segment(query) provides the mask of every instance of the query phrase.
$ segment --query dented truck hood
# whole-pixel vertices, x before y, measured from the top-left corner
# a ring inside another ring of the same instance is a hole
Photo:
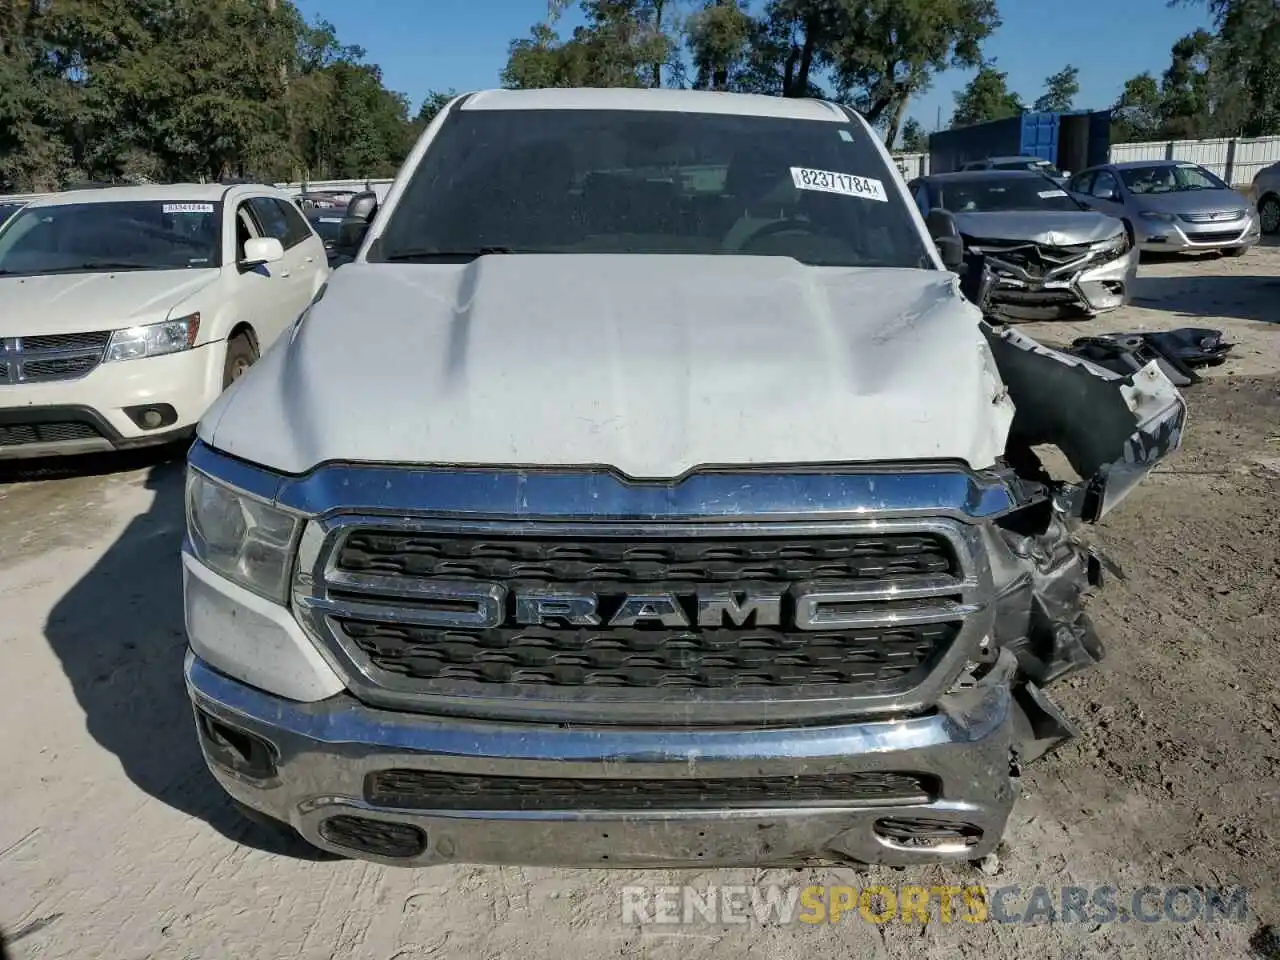
[[[997,465],[1010,445],[1056,444],[1085,482],[1061,495],[1062,509],[1090,521],[1109,511],[1153,465],[1179,445],[1186,406],[1155,363],[1128,378],[1044,346],[1015,330],[990,328],[959,294],[955,276],[938,270],[814,268],[783,257],[497,255],[458,265],[351,264],[334,273],[323,299],[214,405],[198,427],[201,440],[232,455],[296,476],[327,462],[538,467],[606,467],[635,479],[674,479],[700,467],[960,461],[977,470]]]
[[[633,478],[670,480],[698,467],[898,461],[962,461],[976,468],[990,467],[1002,453],[1013,414],[978,326],[978,313],[959,295],[955,276],[941,270],[814,268],[788,258],[662,255],[491,255],[458,265],[349,264],[334,272],[326,293],[294,331],[275,345],[205,416],[200,437],[225,452],[295,475],[327,461],[515,466],[606,466]]]

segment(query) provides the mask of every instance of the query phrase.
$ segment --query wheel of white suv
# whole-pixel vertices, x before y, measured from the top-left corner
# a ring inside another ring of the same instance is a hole
[[[1260,226],[1263,233],[1272,234],[1280,230],[1280,198],[1270,194],[1260,202],[1259,207]]]
[[[246,372],[257,359],[258,353],[250,337],[242,332],[228,341],[227,355],[225,360],[223,381],[225,389]]]

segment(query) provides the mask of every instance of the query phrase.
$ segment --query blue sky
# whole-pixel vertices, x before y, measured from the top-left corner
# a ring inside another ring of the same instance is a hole
[[[998,69],[1008,72],[1010,85],[1029,102],[1042,92],[1044,78],[1070,63],[1080,68],[1081,91],[1076,107],[1101,108],[1112,105],[1127,78],[1146,69],[1158,75],[1168,66],[1170,47],[1178,37],[1208,24],[1201,4],[1169,8],[1164,0],[1000,0],[1003,25],[984,47],[986,55],[996,58]],[[498,85],[510,40],[527,35],[529,28],[547,13],[544,0],[295,0],[307,18],[322,17],[334,23],[343,42],[365,47],[369,60],[382,66],[387,86],[408,95],[415,108],[430,90],[451,88],[461,91]],[[954,106],[953,93],[967,82],[972,72],[950,70],[938,77],[932,89],[912,103],[909,113],[931,130],[940,110],[945,126]],[[577,20],[570,16],[562,25],[567,31]]]

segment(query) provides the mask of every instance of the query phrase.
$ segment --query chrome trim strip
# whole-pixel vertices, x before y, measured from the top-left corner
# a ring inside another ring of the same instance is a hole
[[[1001,480],[953,465],[910,464],[897,469],[814,465],[792,470],[756,469],[702,471],[668,482],[632,482],[604,469],[567,468],[563,470],[502,468],[325,464],[302,476],[281,475],[227,456],[196,440],[188,462],[209,475],[300,514],[319,517],[346,511],[371,515],[589,520],[736,522],[747,520],[826,520],[889,517],[945,517],[978,522],[1010,512],[1018,506],[1012,493]]]
[[[570,536],[625,537],[646,534],[697,537],[709,534],[707,524],[615,523],[573,524],[545,521],[466,521],[342,515],[308,523],[296,569],[292,603],[296,617],[352,693],[365,703],[390,709],[472,717],[621,724],[720,724],[785,722],[856,716],[901,716],[930,710],[970,661],[978,660],[981,643],[993,628],[991,575],[979,527],[937,518],[816,522],[744,522],[714,525],[715,536],[801,536],[817,534],[935,534],[949,541],[962,570],[961,578],[904,579],[902,589],[921,602],[916,610],[878,606],[898,595],[889,584],[877,583],[847,592],[870,608],[847,613],[848,622],[832,623],[829,630],[956,621],[961,626],[957,637],[913,687],[885,685],[878,694],[842,685],[817,685],[797,690],[652,690],[585,687],[555,690],[554,696],[532,690],[461,681],[421,681],[379,669],[332,620],[335,614],[390,623],[437,623],[437,611],[412,605],[423,598],[413,578],[405,578],[398,594],[381,603],[374,597],[330,596],[335,581],[340,592],[357,582],[335,568],[336,553],[349,531],[383,528],[396,531]],[[379,590],[394,586],[395,577],[378,578]]]

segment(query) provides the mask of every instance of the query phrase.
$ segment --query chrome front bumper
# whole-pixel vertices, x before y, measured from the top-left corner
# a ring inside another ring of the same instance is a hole
[[[283,700],[224,676],[188,653],[185,678],[201,726],[201,744],[214,776],[232,797],[256,811],[293,826],[309,843],[342,855],[409,867],[455,862],[611,867],[774,865],[829,861],[905,865],[978,859],[995,849],[1014,801],[1011,752],[1015,710],[1008,687],[1013,657],[1006,653],[979,684],[943,695],[935,713],[907,719],[786,728],[691,729],[598,728],[430,717],[372,709],[344,694],[311,705]],[[479,777],[671,780],[810,776],[860,772],[908,771],[928,777],[938,788],[928,802],[850,804],[836,795],[822,801],[732,808],[590,809],[586,800],[576,809],[396,809],[366,801],[366,777],[392,768]],[[349,817],[415,828],[425,838],[417,854],[382,856],[335,842],[327,821]],[[209,719],[269,743],[266,767],[232,769],[205,729]],[[906,841],[882,824],[887,819],[939,822],[981,831],[976,841]]]

